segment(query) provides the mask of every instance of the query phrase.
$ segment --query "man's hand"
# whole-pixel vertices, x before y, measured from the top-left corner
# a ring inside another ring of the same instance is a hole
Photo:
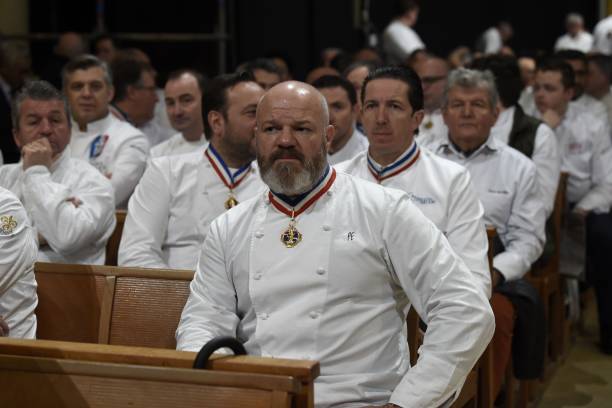
[[[550,109],[543,113],[541,118],[547,125],[553,129],[554,129],[560,125],[562,119],[561,117],[557,112]]]
[[[8,325],[5,321],[1,315],[0,318],[0,337],[5,337],[9,335],[9,330],[10,332]]]
[[[23,169],[25,170],[36,165],[43,165],[49,169],[53,161],[53,150],[47,138],[42,138],[23,146],[21,153],[23,158]]]

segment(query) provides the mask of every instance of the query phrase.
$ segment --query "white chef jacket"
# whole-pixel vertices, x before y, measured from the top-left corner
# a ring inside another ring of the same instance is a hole
[[[449,132],[444,120],[440,109],[435,111],[430,113],[426,113],[419,127],[419,132],[417,136],[417,140],[420,146],[424,147],[428,147],[433,144],[436,140],[445,138]]]
[[[384,47],[386,53],[390,64],[399,63],[403,63],[414,51],[425,48],[425,46],[418,34],[410,27],[398,20],[393,20],[386,28],[383,35]]]
[[[536,130],[533,153],[531,159],[536,166],[538,186],[542,198],[547,219],[553,211],[556,192],[559,180],[561,168],[561,158],[557,141],[554,131],[547,125],[543,123]],[[492,135],[505,144],[508,144],[511,130],[512,130],[515,111],[515,107],[512,106],[500,112],[497,120],[491,131]]]
[[[211,221],[226,210],[224,205],[229,196],[229,190],[222,182],[203,153],[203,150],[178,156],[165,156],[153,159],[148,166],[129,203],[128,210],[118,254],[118,263],[122,266],[130,266],[195,270],[199,251]],[[238,202],[244,201],[263,189],[263,184],[259,176],[256,165],[252,163],[250,173],[233,192]]]
[[[389,174],[394,174],[387,178],[377,179],[368,166],[368,161],[379,172],[382,168],[367,152],[363,152],[353,159],[335,166],[337,170],[363,179],[406,192],[413,203],[442,231],[457,254],[461,256],[468,267],[477,277],[483,292],[488,299],[491,294],[491,281],[487,255],[488,241],[483,219],[484,210],[472,185],[469,173],[466,169],[450,161],[436,156],[425,148],[419,148],[415,142],[395,161],[384,168],[390,169]],[[410,162],[411,156],[417,159],[406,169],[404,164]],[[395,173],[400,168],[404,168],[401,172]]]
[[[166,141],[176,133],[174,129],[165,127],[159,124],[154,117],[152,120],[138,127],[138,128],[146,137],[150,147],[157,146],[157,145]]]
[[[581,31],[574,37],[567,33],[559,37],[556,42],[554,48],[555,51],[566,50],[577,50],[586,53],[590,52],[592,48],[593,44],[593,37],[590,33],[585,31]]]
[[[607,55],[612,55],[612,15],[605,18],[598,22],[593,31],[593,47],[592,51],[601,53]]]
[[[503,46],[502,39],[498,29],[495,27],[490,27],[482,34],[483,50],[484,54],[495,54],[499,52]]]
[[[36,231],[46,239],[48,244],[39,249],[38,260],[48,262],[82,264],[104,264],[106,244],[115,227],[115,217],[114,194],[110,182],[88,163],[71,157],[70,148],[66,147],[59,158],[54,162],[50,169],[41,165],[33,166],[24,171],[22,163],[11,164],[0,167],[0,186],[11,190],[22,201]],[[76,198],[82,202],[77,207],[67,199]]]
[[[493,266],[508,280],[519,279],[526,273],[541,254],[545,240],[545,227],[546,217],[542,198],[540,197],[537,181],[537,173],[534,163],[520,152],[502,143],[494,137],[490,137],[479,149],[468,157],[457,151],[447,137],[445,141],[440,141],[433,147],[435,152],[443,157],[465,166],[471,174],[473,183],[485,210],[485,223],[496,228],[498,234],[505,248],[504,252],[498,254],[494,257]]]
[[[37,286],[34,274],[34,263],[36,259],[37,249],[36,236],[28,218],[25,210],[16,196],[0,186],[0,314],[9,326],[9,337],[34,339],[36,335],[37,320],[34,312],[37,305]]]
[[[603,121],[607,121],[608,117],[607,107],[599,100],[585,93],[583,93],[579,98],[571,102],[570,105],[574,105],[580,111],[588,113]]]
[[[447,406],[458,395],[465,377],[492,337],[494,325],[489,304],[478,283],[461,259],[457,257],[442,234],[411,202],[405,193],[339,173],[331,188],[298,217],[296,227],[302,234],[302,240],[295,248],[286,248],[279,237],[288,227],[289,217],[274,207],[266,191],[225,213],[213,222],[202,248],[190,295],[177,330],[177,349],[196,350],[213,337],[223,335],[237,336],[250,354],[275,357],[319,360],[322,374],[315,380],[315,406],[320,407],[391,403],[409,407]],[[410,301],[428,325],[418,364],[410,369],[404,320]],[[312,192],[302,202],[310,200]]]
[[[570,104],[562,121],[555,130],[559,143],[562,159],[562,170],[569,173],[567,188],[567,198],[570,203],[576,203],[577,207],[587,210],[592,210],[598,213],[608,212],[612,202],[612,151],[609,126],[605,121],[599,120],[592,115],[581,111]]]
[[[344,161],[349,160],[368,149],[369,145],[368,139],[358,130],[354,128],[352,135],[345,145],[338,151],[332,155],[328,155],[328,164],[334,165]]]
[[[180,132],[175,134],[169,139],[154,146],[150,150],[149,157],[152,159],[157,157],[175,155],[189,153],[196,151],[203,151],[205,145],[207,145],[207,141],[203,134],[200,140],[194,142],[186,140]]]
[[[149,147],[146,137],[142,133],[127,122],[119,119],[110,113],[105,118],[89,123],[85,132],[80,131],[77,123],[73,121],[70,145],[73,157],[80,158],[87,161],[99,170],[104,175],[111,175],[110,180],[115,192],[115,203],[118,208],[125,208],[128,200],[143,173],[146,163]]]

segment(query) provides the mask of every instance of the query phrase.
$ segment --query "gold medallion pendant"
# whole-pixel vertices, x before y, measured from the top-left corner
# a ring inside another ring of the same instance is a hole
[[[424,127],[427,129],[431,129],[433,126],[433,122],[431,121],[427,121],[426,123],[425,121]]]
[[[288,227],[281,235],[281,242],[288,248],[293,248],[297,246],[301,242],[302,238],[302,234],[299,232],[295,226],[295,221],[292,219]]]
[[[226,210],[228,210],[238,204],[238,202],[234,196],[233,195],[229,195],[231,196],[226,200],[225,205]]]

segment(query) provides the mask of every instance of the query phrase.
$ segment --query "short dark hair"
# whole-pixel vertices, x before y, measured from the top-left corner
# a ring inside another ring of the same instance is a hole
[[[565,89],[573,89],[575,86],[575,75],[573,69],[569,63],[562,59],[555,57],[548,58],[538,61],[536,71],[547,72],[547,71],[558,72],[561,74],[561,81]]]
[[[583,62],[586,66],[587,61],[587,57],[585,53],[578,50],[574,50],[566,49],[555,52],[553,56],[560,59],[565,60],[579,60]]]
[[[101,68],[104,73],[104,79],[108,86],[112,86],[113,82],[111,69],[107,65],[107,64],[93,55],[85,54],[76,57],[69,61],[62,69],[62,76],[63,86],[67,86],[67,80],[68,76],[78,70],[86,70],[92,68]]]
[[[127,97],[128,87],[142,85],[142,76],[143,72],[154,72],[150,65],[134,59],[122,57],[116,57],[111,64],[111,69],[113,73],[113,84],[115,91],[113,101],[122,101]]]
[[[332,75],[325,75],[315,80],[311,85],[318,89],[324,89],[340,87],[345,91],[350,102],[353,107],[357,103],[357,99],[356,92],[352,84],[346,79],[338,76]]]
[[[253,60],[245,62],[238,67],[236,71],[237,72],[245,71],[254,74],[254,71],[258,69],[271,73],[276,74],[280,77],[282,77],[282,73],[279,67],[274,63],[272,59],[266,58],[258,58]]]
[[[95,52],[97,51],[97,47],[100,42],[106,40],[110,40],[113,44],[114,46],[114,40],[113,38],[110,34],[102,32],[104,33],[99,33],[93,36],[91,40],[91,44],[94,51]]]
[[[411,11],[415,9],[420,9],[418,1],[414,0],[397,0],[395,5],[396,9],[396,14],[402,14]]]
[[[178,79],[182,76],[186,74],[192,75],[196,80],[199,89],[202,94],[206,85],[206,80],[204,76],[199,72],[193,69],[184,68],[182,69],[174,70],[168,74],[166,82],[173,81]]]
[[[378,79],[393,79],[401,81],[408,85],[408,92],[407,97],[413,111],[423,110],[424,102],[422,86],[420,78],[412,68],[400,66],[387,66],[385,67],[378,68],[368,74],[364,81],[360,97],[362,104],[364,103],[367,86],[371,81]]]
[[[246,71],[220,75],[211,80],[205,89],[202,101],[202,112],[206,138],[209,139],[212,135],[212,130],[208,121],[208,116],[211,111],[216,111],[221,113],[226,120],[227,118],[227,91],[240,83],[247,82],[252,82],[256,83],[253,74]]]
[[[589,63],[593,63],[595,65],[601,70],[608,80],[608,81],[612,82],[612,57],[608,55],[600,54],[595,54],[587,57]]]
[[[517,104],[522,91],[523,85],[517,59],[513,56],[499,55],[488,55],[472,61],[470,68],[481,71],[489,71],[493,73],[497,90],[501,101],[504,107],[510,107]]]
[[[42,80],[37,81],[28,81],[25,84],[17,94],[12,103],[11,117],[14,130],[19,130],[19,123],[21,106],[24,101],[28,99],[38,101],[58,101],[62,102],[69,127],[71,123],[68,102],[62,93],[49,82]]]

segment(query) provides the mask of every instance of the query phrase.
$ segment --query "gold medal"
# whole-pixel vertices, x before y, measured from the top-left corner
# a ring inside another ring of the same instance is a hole
[[[431,129],[433,126],[433,122],[431,121],[427,121],[424,125],[425,128],[427,129]]]
[[[235,197],[231,194],[230,194],[229,198],[226,200],[225,205],[226,210],[228,210],[230,209],[238,204],[238,202]]]
[[[295,226],[295,220],[292,218],[287,229],[281,234],[281,242],[288,248],[293,248],[297,246],[301,242],[302,238],[302,234],[299,232]]]

